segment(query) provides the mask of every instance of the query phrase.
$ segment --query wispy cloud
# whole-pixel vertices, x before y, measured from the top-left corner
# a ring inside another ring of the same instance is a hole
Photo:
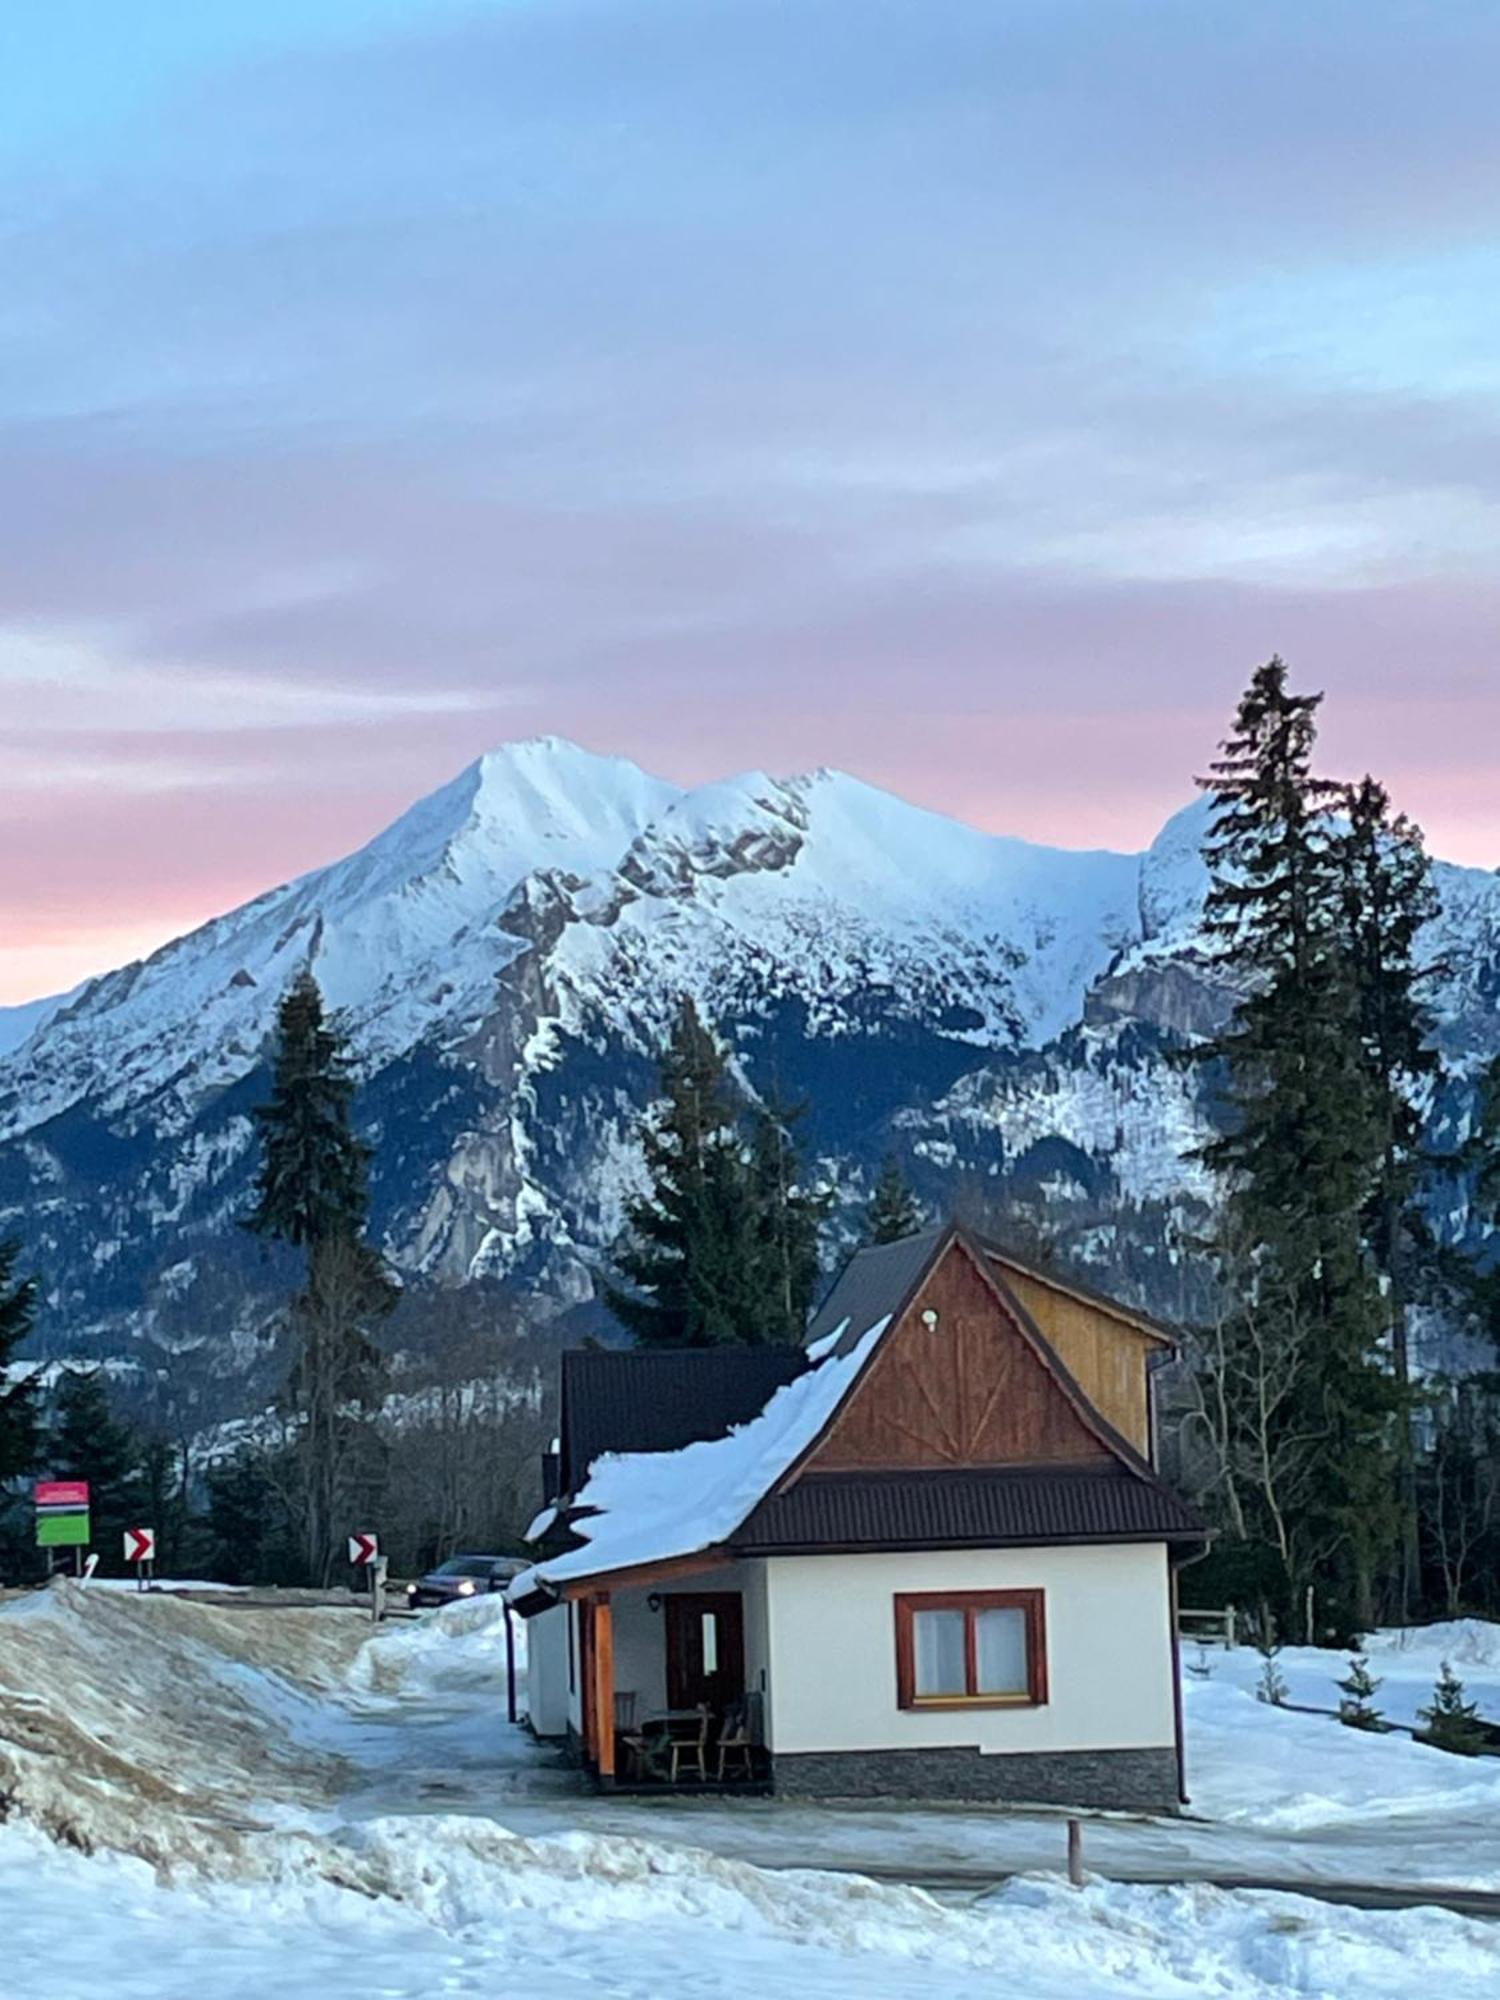
[[[1278,647],[1329,692],[1329,754],[1375,763],[1454,852],[1500,859],[1500,812],[1468,787],[1474,744],[1500,736],[1494,320],[1500,301],[1500,128],[1492,115],[1500,16],[1479,3],[1120,7],[1111,0],[802,0],[547,1],[272,0],[191,10],[147,0],[118,13],[60,0],[44,23],[0,30],[0,681],[8,702],[0,813],[26,840],[26,870],[0,892],[0,931],[34,936],[45,908],[87,933],[133,909],[199,913],[363,838],[406,799],[500,737],[555,727],[691,778],[739,763],[842,763],[994,825],[1085,842],[1145,840],[1206,756],[1249,664]]]

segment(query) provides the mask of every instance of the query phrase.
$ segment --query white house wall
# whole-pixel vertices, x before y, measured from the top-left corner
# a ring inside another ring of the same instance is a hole
[[[557,1606],[517,1625],[525,1640],[527,1665],[527,1709],[532,1728],[541,1737],[563,1737],[568,1722],[567,1607]]]
[[[771,1558],[765,1564],[769,1688],[765,1711],[769,1746],[778,1755],[959,1747],[991,1754],[1171,1748],[1175,1740],[1168,1567],[1163,1544],[1021,1550]],[[1036,1589],[1044,1591],[1049,1699],[1039,1707],[921,1711],[898,1707],[893,1598],[901,1592]]]

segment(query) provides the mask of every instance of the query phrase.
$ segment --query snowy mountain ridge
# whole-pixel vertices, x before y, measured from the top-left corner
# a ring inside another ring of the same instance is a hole
[[[880,1153],[894,1145],[937,1201],[976,1185],[1074,1232],[1076,1254],[1119,1258],[1119,1213],[1150,1211],[1134,1245],[1141,1291],[1166,1281],[1171,1218],[1205,1192],[1183,1153],[1204,1131],[1195,1078],[1165,1058],[1171,1039],[1213,1026],[1231,1000],[1201,948],[1203,800],[1175,815],[1144,855],[1059,850],[980,832],[830,769],[780,780],[759,771],[687,790],[554,738],[484,756],[352,855],[287,884],[59,1000],[13,1011],[16,1044],[0,1057],[0,1235],[19,1229],[48,1278],[48,1339],[98,1345],[200,1341],[206,1284],[245,1253],[235,1244],[276,1004],[295,970],[309,964],[349,1026],[364,1083],[361,1111],[377,1144],[376,1221],[397,1264],[442,1279],[498,1275],[563,1303],[587,1300],[637,1172],[633,1134],[663,1032],[682,993],[693,993],[731,1037],[745,1081],[809,1099],[805,1140],[853,1199]],[[1433,997],[1444,1043],[1462,1073],[1500,1044],[1500,877],[1439,864]],[[1433,1117],[1462,1123],[1462,1090]]]

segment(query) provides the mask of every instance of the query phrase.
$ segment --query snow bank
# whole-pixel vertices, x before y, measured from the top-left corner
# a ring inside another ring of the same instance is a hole
[[[504,1597],[496,1593],[441,1607],[414,1621],[384,1626],[360,1647],[347,1671],[347,1685],[360,1694],[385,1696],[420,1696],[493,1690],[499,1703],[505,1702],[507,1686],[506,1606]],[[525,1621],[512,1617],[517,1680],[526,1670]]]
[[[85,1849],[113,1846],[159,1862],[243,1853],[245,1837],[274,1819],[277,1804],[331,1801],[346,1777],[329,1711],[319,1697],[337,1685],[363,1630],[355,1614],[334,1610],[236,1609],[171,1596],[102,1592],[61,1579],[46,1590],[0,1606],[0,1796],[46,1830]]]
[[[350,1838],[342,1884],[290,1870],[270,1884],[159,1887],[139,1863],[59,1852],[22,1827],[0,1828],[0,1905],[7,1909],[6,2000],[198,2000],[205,1988],[256,1994],[258,2000],[363,2000],[372,1990],[403,1995],[533,1990],[568,1996],[607,1992],[622,2000],[688,2000],[688,1996],[794,1994],[800,1999],[971,2000],[975,1990],[1032,2000],[1277,2000],[1358,1992],[1364,2000],[1407,2000],[1416,1968],[1450,2000],[1490,2000],[1500,1980],[1500,1933],[1435,1911],[1365,1914],[1281,1896],[1232,1895],[1210,1889],[1150,1889],[1023,1879],[972,1909],[946,1908],[920,1892],[818,1873],[780,1874],[643,1841],[572,1836],[529,1842],[472,1819],[374,1822]]]

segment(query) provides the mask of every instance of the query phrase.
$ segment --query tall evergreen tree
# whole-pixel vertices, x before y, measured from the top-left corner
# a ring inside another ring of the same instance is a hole
[[[17,1351],[33,1328],[37,1288],[34,1278],[17,1274],[21,1246],[13,1240],[0,1241],[0,1485],[28,1474],[35,1466],[37,1449],[36,1381],[32,1375],[17,1371]]]
[[[917,1232],[922,1226],[921,1211],[894,1153],[887,1153],[883,1161],[866,1214],[863,1240],[866,1246],[878,1246],[894,1242]]]
[[[756,1325],[765,1329],[750,1337],[770,1342],[800,1343],[816,1294],[819,1275],[819,1236],[830,1206],[828,1194],[806,1187],[792,1129],[803,1114],[802,1107],[786,1107],[773,1099],[755,1113],[749,1182],[757,1239],[756,1282]]]
[[[352,1123],[354,1088],[347,1051],[337,1028],[326,1019],[320,988],[306,968],[295,976],[278,1009],[276,1054],[270,1100],[254,1112],[263,1146],[253,1210],[245,1225],[255,1233],[307,1249],[332,1236],[358,1236],[368,1212],[367,1176],[370,1153],[354,1134]]]
[[[740,1129],[739,1109],[730,1088],[720,1047],[689,998],[680,1007],[661,1066],[661,1101],[646,1123],[641,1144],[651,1187],[628,1207],[629,1236],[615,1259],[623,1283],[606,1289],[611,1311],[645,1346],[686,1347],[768,1340],[760,1281],[762,1247],[752,1175]]]
[[[113,1412],[106,1377],[102,1369],[64,1371],[57,1388],[47,1450],[52,1477],[87,1481],[90,1488],[90,1523],[92,1544],[106,1573],[123,1570],[122,1540],[127,1527],[141,1524],[144,1510],[143,1444],[132,1426]]]
[[[1405,814],[1393,814],[1386,789],[1368,775],[1343,795],[1344,822],[1335,847],[1341,874],[1345,940],[1356,997],[1361,1053],[1379,1138],[1379,1168],[1368,1209],[1367,1230],[1373,1260],[1390,1288],[1393,1354],[1400,1380],[1407,1376],[1405,1313],[1415,1282],[1414,1262],[1422,1255],[1422,1233],[1412,1205],[1421,1173],[1422,1118],[1416,1094],[1442,1067],[1432,1040],[1432,1023],[1419,991],[1426,972],[1417,960],[1417,937],[1439,908],[1420,829]]]
[[[1368,1612],[1374,1568],[1394,1535],[1391,1470],[1393,1387],[1380,1353],[1384,1317],[1364,1238],[1367,1213],[1378,1183],[1383,1132],[1365,1058],[1359,995],[1345,942],[1344,881],[1331,811],[1339,790],[1311,769],[1320,696],[1291,692],[1284,663],[1275,658],[1256,671],[1205,786],[1218,807],[1205,850],[1212,876],[1204,927],[1243,996],[1225,1033],[1196,1053],[1220,1065],[1227,1129],[1203,1151],[1226,1187],[1224,1241],[1255,1244],[1265,1298],[1283,1303],[1313,1335],[1299,1344],[1299,1377],[1277,1421],[1319,1441],[1321,1477],[1299,1520],[1295,1551],[1280,1581],[1285,1610],[1312,1584],[1350,1609]]]
[[[310,1578],[327,1583],[342,1552],[345,1536],[367,1512],[381,1451],[373,1427],[386,1368],[372,1328],[393,1309],[398,1293],[378,1252],[362,1238],[368,1207],[369,1150],[353,1133],[354,1086],[347,1049],[339,1030],[325,1018],[321,993],[309,970],[296,976],[278,1010],[278,1035],[271,1098],[256,1114],[264,1150],[249,1229],[306,1251],[308,1276],[290,1317],[296,1347],[282,1400],[293,1427],[286,1458],[290,1499]]]
[[[1383,1285],[1391,1362],[1403,1402],[1398,1433],[1402,1558],[1399,1595],[1405,1614],[1419,1585],[1416,1458],[1408,1349],[1408,1311],[1434,1263],[1430,1233],[1415,1203],[1422,1170],[1422,1119],[1417,1095],[1441,1070],[1420,988],[1425,972],[1416,959],[1420,929],[1437,914],[1438,902],[1420,829],[1405,814],[1393,814],[1386,789],[1369,775],[1344,793],[1336,855],[1341,871],[1345,943],[1355,987],[1362,1062],[1378,1132],[1379,1164],[1366,1207],[1365,1228],[1370,1257]]]
[[[1462,1289],[1481,1324],[1500,1347],[1500,1054],[1495,1056],[1477,1081],[1475,1122],[1468,1140],[1459,1153],[1457,1164],[1471,1177],[1471,1210],[1482,1232],[1478,1249],[1461,1270]]]

